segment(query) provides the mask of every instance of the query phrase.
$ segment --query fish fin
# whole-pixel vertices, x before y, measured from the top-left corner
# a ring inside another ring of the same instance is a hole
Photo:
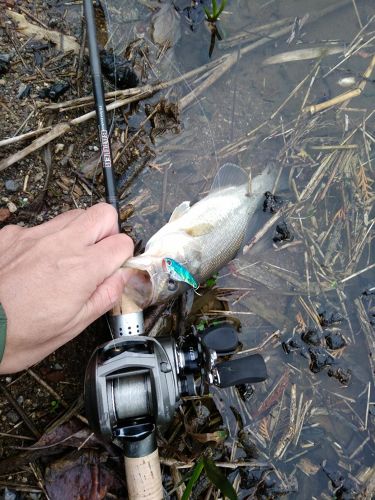
[[[242,168],[237,165],[233,163],[225,163],[218,171],[215,177],[212,185],[211,190],[219,190],[231,186],[242,186],[248,183],[249,176]]]
[[[202,223],[192,226],[184,228],[184,231],[189,235],[195,237],[201,236],[210,233],[214,228],[215,227],[211,224],[207,223]]]
[[[174,209],[169,220],[169,222],[172,222],[178,219],[186,213],[187,213],[190,208],[190,201],[184,201]]]

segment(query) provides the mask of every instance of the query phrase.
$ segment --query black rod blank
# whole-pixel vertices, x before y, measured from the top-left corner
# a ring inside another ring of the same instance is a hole
[[[84,0],[84,9],[86,21],[89,52],[91,70],[96,113],[98,126],[101,151],[101,158],[103,170],[106,194],[106,201],[113,206],[118,211],[118,200],[116,190],[115,180],[113,168],[113,162],[110,141],[108,130],[108,124],[104,94],[103,82],[100,62],[100,58],[97,43],[96,34],[95,15],[92,0]]]

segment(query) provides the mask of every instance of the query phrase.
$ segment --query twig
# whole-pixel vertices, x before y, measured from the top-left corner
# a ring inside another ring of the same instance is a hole
[[[1,140],[0,143],[0,147],[1,147],[16,143],[36,136],[42,134],[51,130],[51,127],[45,127],[33,131],[27,132],[27,133]]]
[[[281,439],[278,445],[274,454],[274,458],[281,458],[285,452],[293,437],[295,432],[295,423],[297,406],[296,405],[296,385],[292,383],[291,390],[290,415],[289,421],[289,425],[287,431]]]
[[[44,494],[46,498],[46,500],[51,500],[51,498],[47,493],[46,489],[45,488],[43,476],[39,467],[36,463],[35,463],[30,462],[29,465],[37,481],[39,487],[40,487]]]
[[[367,437],[352,453],[349,457],[350,460],[352,460],[364,447],[370,440],[371,439],[370,436],[367,436]]]
[[[41,21],[31,13],[27,10],[22,7],[23,6],[18,5],[17,8],[27,16],[31,19],[37,23],[42,27],[47,30],[50,30],[50,28]]]
[[[375,263],[373,263],[365,268],[355,273],[354,273],[347,277],[341,280],[341,283],[343,283],[350,280],[351,279],[372,269],[375,267]]]
[[[29,368],[27,371],[40,385],[46,389],[46,391],[50,393],[65,409],[69,409],[69,406],[63,398],[48,384],[37,375],[33,370]],[[79,415],[75,416],[83,422],[83,423],[87,424],[87,419]]]
[[[25,424],[36,438],[39,439],[41,435],[37,428],[35,427],[33,423],[21,407],[13,397],[11,393],[1,384],[0,385],[0,390],[4,395],[17,413],[18,413],[24,422]]]
[[[71,126],[69,123],[61,123],[56,125],[46,134],[39,138],[35,140],[29,145],[23,149],[4,159],[0,163],[0,171],[1,171],[21,160],[27,156],[31,153],[39,149],[58,137],[70,130]]]
[[[370,401],[371,388],[371,384],[369,381],[368,383],[367,400],[365,418],[365,422],[364,429],[367,430],[368,422],[369,409]]]
[[[270,464],[266,462],[250,461],[241,460],[239,461],[227,462],[219,461],[215,461],[215,466],[219,467],[231,469],[235,469],[238,467],[249,467],[251,471],[251,469],[265,468],[274,469]],[[167,466],[171,467],[175,467],[178,469],[182,469],[194,467],[195,463],[194,461],[188,462],[184,462],[176,460],[172,458],[166,458],[160,457],[160,463]]]
[[[356,1],[354,0],[352,0],[353,5],[358,22],[361,29],[363,28],[363,24],[362,24],[358,10],[356,3]]]
[[[244,246],[243,251],[243,255],[246,255],[251,249],[266,233],[281,217],[283,214],[283,210],[279,210],[278,212],[274,214],[254,236],[248,244]]]
[[[346,92],[324,102],[320,103],[316,105],[309,106],[302,111],[313,114],[324,110],[337,104],[340,104],[344,102],[350,101],[354,97],[361,95],[367,83],[370,78],[375,66],[375,54],[372,58],[370,63],[366,70],[362,76],[362,80],[359,84],[358,87],[350,91]],[[374,37],[371,39],[375,39],[375,35]]]
[[[259,345],[255,347],[244,350],[240,352],[236,355],[231,358],[233,359],[237,359],[235,358],[241,357],[241,355],[259,351],[263,349],[267,343],[268,344],[273,338],[279,338],[281,333],[278,329]]]

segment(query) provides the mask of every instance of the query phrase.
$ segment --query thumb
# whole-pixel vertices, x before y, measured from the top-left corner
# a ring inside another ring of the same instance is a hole
[[[123,292],[125,283],[127,282],[128,274],[127,270],[119,269],[113,274],[107,278],[99,285],[86,304],[87,321],[91,323],[111,309],[119,300]]]

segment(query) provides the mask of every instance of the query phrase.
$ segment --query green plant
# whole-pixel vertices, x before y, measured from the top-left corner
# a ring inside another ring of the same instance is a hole
[[[53,400],[51,402],[51,412],[54,413],[59,407],[60,406],[59,401]]]
[[[228,498],[230,500],[237,500],[237,495],[233,487],[226,477],[218,468],[213,460],[207,456],[201,456],[197,462],[190,477],[181,500],[188,500],[190,497],[194,486],[197,482],[203,470],[204,470],[208,478],[221,492],[224,498]]]
[[[218,20],[220,15],[223,11],[227,3],[227,0],[222,0],[219,8],[218,8],[216,0],[211,0],[212,4],[212,12],[210,12],[208,8],[204,7],[204,10],[208,21],[213,23],[217,21]]]
[[[207,279],[206,284],[207,287],[210,288],[211,288],[216,285],[216,282],[218,275],[217,273],[212,276],[212,277]]]

